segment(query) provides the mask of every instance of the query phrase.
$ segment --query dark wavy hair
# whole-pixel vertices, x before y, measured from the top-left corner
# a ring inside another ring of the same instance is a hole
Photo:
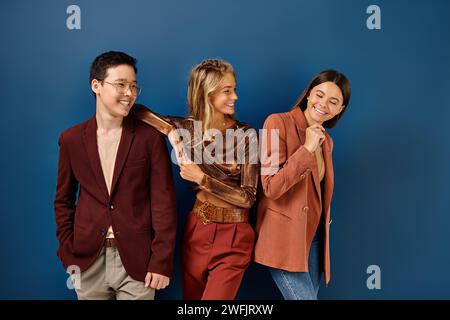
[[[300,107],[301,111],[305,111],[307,107],[307,98],[313,88],[325,82],[332,82],[336,84],[340,89],[342,93],[344,101],[343,102],[344,107],[340,114],[337,115],[331,119],[323,123],[323,127],[328,128],[333,128],[344,113],[347,109],[348,105],[350,101],[351,93],[351,87],[349,81],[345,75],[335,70],[331,69],[320,72],[320,73],[315,76],[306,88],[302,96],[298,100],[293,108]]]

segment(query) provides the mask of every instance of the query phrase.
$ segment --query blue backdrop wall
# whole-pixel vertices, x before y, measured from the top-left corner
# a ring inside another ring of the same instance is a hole
[[[145,89],[138,100],[162,114],[186,115],[186,88],[190,69],[204,58],[217,57],[230,61],[237,71],[239,101],[237,107],[239,119],[260,129],[268,114],[289,110],[311,78],[322,69],[335,68],[346,74],[351,81],[353,94],[349,109],[341,121],[330,133],[334,139],[335,180],[331,232],[332,280],[328,288],[321,288],[320,299],[385,299],[450,298],[450,255],[448,233],[450,222],[450,151],[446,126],[450,115],[450,41],[450,1],[403,0],[387,1],[346,0],[220,1],[216,0],[158,1],[63,1],[59,0],[33,1],[18,0],[0,2],[0,71],[0,102],[3,121],[1,126],[0,233],[1,274],[0,299],[75,299],[75,293],[66,287],[66,274],[57,258],[53,204],[55,190],[59,132],[94,115],[95,105],[88,82],[89,65],[98,54],[110,50],[122,50],[138,58],[138,79]],[[261,266],[251,265],[246,274],[238,297],[242,299],[276,299],[281,298],[267,271]],[[189,185],[178,178],[177,168],[173,167],[176,181],[181,234],[185,216],[194,201]],[[175,278],[169,288],[156,294],[159,299],[181,299],[179,259],[177,253]],[[369,30],[366,25],[368,5],[377,4],[381,10],[381,30]],[[369,265],[378,265],[381,271],[381,290],[369,290],[366,284]],[[66,9],[73,3],[80,8],[81,29],[68,30]]]

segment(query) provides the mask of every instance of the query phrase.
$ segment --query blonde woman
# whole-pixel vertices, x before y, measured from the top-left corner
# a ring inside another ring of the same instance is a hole
[[[196,203],[187,218],[182,250],[182,278],[183,294],[185,299],[218,299],[229,300],[235,298],[244,273],[250,262],[254,243],[254,232],[248,221],[249,209],[255,202],[259,172],[257,151],[258,145],[256,132],[248,125],[233,119],[237,97],[236,90],[236,78],[232,65],[221,60],[208,59],[202,62],[192,70],[188,88],[188,101],[190,116],[186,118],[161,116],[142,106],[134,106],[134,116],[167,135],[176,151],[182,178],[195,184],[196,188]]]

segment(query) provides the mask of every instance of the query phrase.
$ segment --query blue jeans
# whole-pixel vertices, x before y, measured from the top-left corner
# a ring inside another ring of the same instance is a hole
[[[274,268],[269,268],[273,279],[281,292],[285,300],[316,300],[320,285],[322,271],[323,251],[323,234],[318,230],[313,238],[310,250],[308,265],[309,272],[291,272]]]

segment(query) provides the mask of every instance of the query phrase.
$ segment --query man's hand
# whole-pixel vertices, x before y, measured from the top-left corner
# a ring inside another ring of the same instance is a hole
[[[154,289],[158,290],[166,288],[169,284],[170,283],[170,279],[166,276],[155,273],[148,272],[145,278],[145,286]]]

